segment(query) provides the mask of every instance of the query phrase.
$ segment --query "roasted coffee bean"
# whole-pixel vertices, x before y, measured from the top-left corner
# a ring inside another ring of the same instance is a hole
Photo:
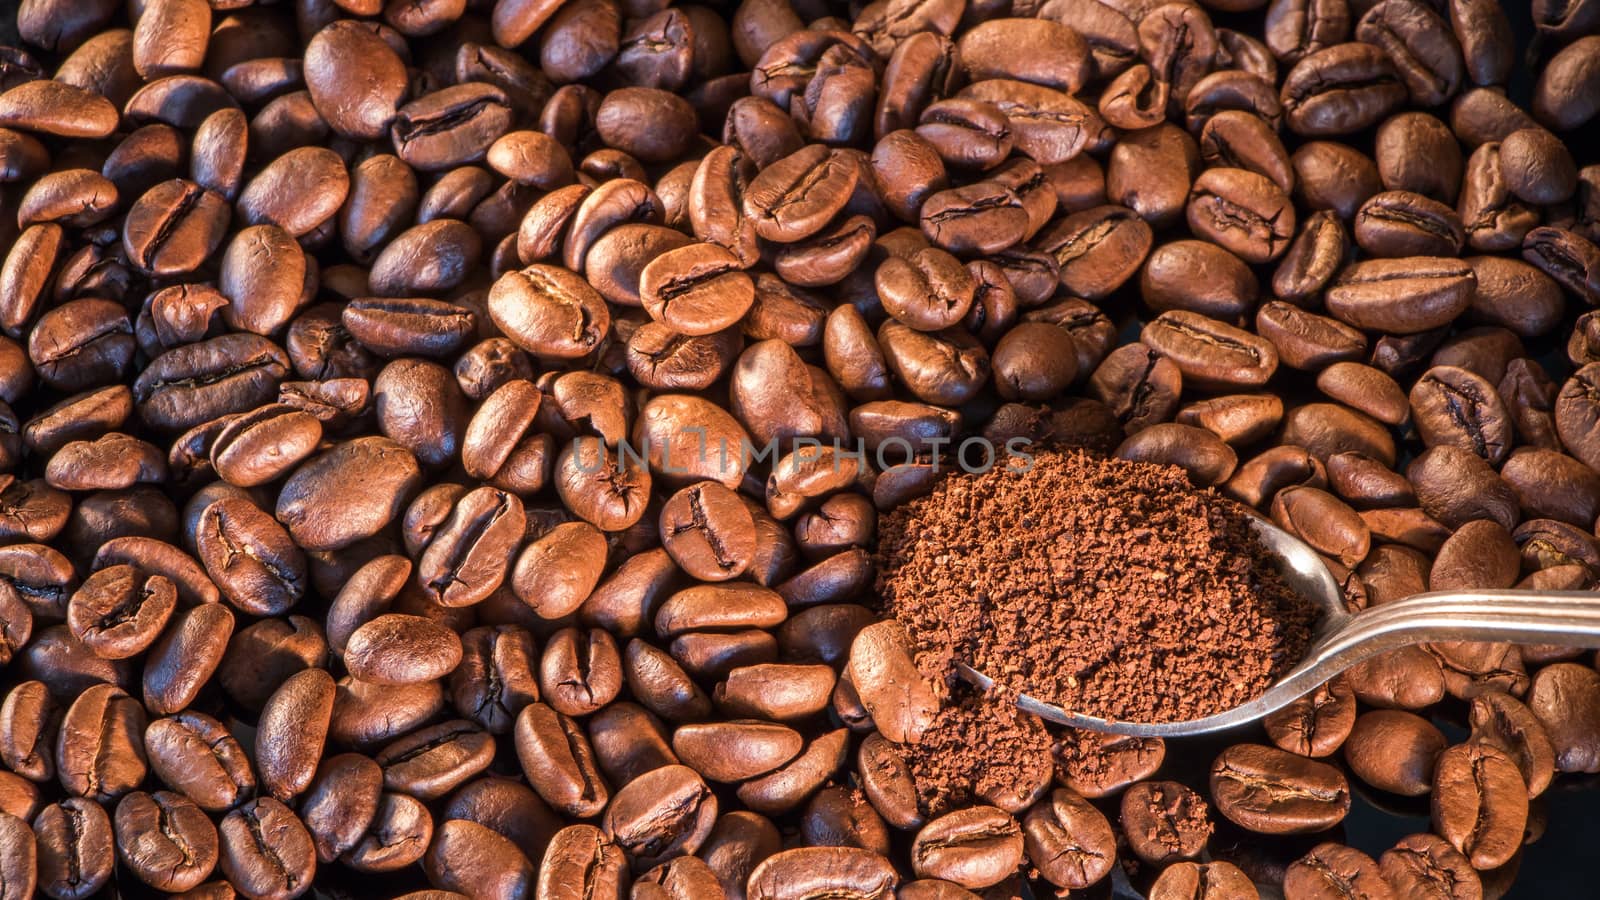
[[[1303,857],[1289,864],[1284,875],[1285,895],[1310,898],[1339,897],[1358,897],[1370,900],[1388,900],[1396,895],[1384,879],[1378,866],[1369,856],[1352,848],[1331,842],[1319,844]]]
[[[1234,394],[1196,402],[1180,409],[1174,420],[1179,424],[1199,426],[1213,433],[1232,446],[1253,443],[1275,430],[1283,416],[1282,400],[1272,394]]]
[[[724,330],[737,323],[749,309],[755,298],[754,286],[749,276],[744,273],[736,256],[716,243],[701,243],[670,250],[652,259],[640,275],[640,296],[645,308],[653,318],[678,332],[692,336],[704,336]]]
[[[311,836],[295,813],[278,801],[267,796],[252,801],[226,815],[219,824],[220,846],[219,862],[222,873],[247,896],[293,898],[309,891],[316,868],[316,853]]]
[[[33,825],[38,851],[38,887],[47,896],[72,899],[93,896],[110,881],[115,867],[115,839],[110,818],[99,803],[83,797],[74,797],[45,807],[34,817]],[[143,795],[130,793],[129,799]]]
[[[0,816],[0,846],[5,852],[0,855],[0,871],[4,871],[5,896],[8,900],[32,897],[38,882],[38,856],[37,841],[27,822],[17,816],[6,813]]]
[[[1111,352],[1091,375],[1088,384],[1089,394],[1108,406],[1128,432],[1132,433],[1171,418],[1178,406],[1183,376],[1177,365],[1147,345],[1136,343],[1122,346]]]
[[[1467,370],[1450,366],[1436,366],[1422,375],[1410,391],[1412,418],[1426,446],[1448,444],[1468,450],[1494,464],[1503,462],[1513,443],[1512,425],[1494,384]]]
[[[375,761],[359,754],[341,754],[329,758],[322,763],[302,805],[301,816],[315,843],[319,863],[330,863],[357,843],[377,812],[384,773]]]
[[[418,730],[386,746],[376,755],[375,760],[383,768],[384,787],[424,801],[436,800],[484,770],[491,763],[495,747],[493,736],[462,720],[454,720]]]
[[[1140,335],[1141,341],[1176,364],[1186,383],[1211,389],[1224,388],[1254,387],[1265,383],[1277,369],[1277,354],[1272,343],[1204,315],[1182,310],[1165,312],[1144,328]]]
[[[1102,299],[1124,283],[1136,271],[1149,252],[1152,242],[1152,230],[1136,213],[1124,207],[1107,205],[1081,211],[1061,219],[1041,233],[1034,243],[1038,249],[1052,256],[1058,264],[1060,285],[1070,293],[1092,300]]]
[[[1382,790],[1409,796],[1417,796],[1431,791],[1434,763],[1447,744],[1443,733],[1420,716],[1399,710],[1372,710],[1358,718],[1344,748],[1344,756],[1353,773],[1367,783]]]
[[[1571,663],[1557,663],[1540,670],[1535,676],[1527,694],[1528,706],[1548,734],[1554,749],[1556,770],[1560,772],[1587,772],[1600,769],[1600,734],[1589,701],[1600,693],[1600,678],[1590,678],[1590,669]]]
[[[795,758],[802,748],[802,739],[798,732],[783,725],[755,720],[730,720],[732,721],[682,725],[672,735],[672,749],[684,763],[710,780],[726,783],[735,783],[769,773]]]
[[[1342,320],[1359,328],[1375,329],[1397,334],[1410,334],[1436,328],[1451,321],[1470,305],[1475,278],[1470,267],[1461,261],[1439,258],[1412,258],[1395,260],[1374,260],[1355,263],[1344,270],[1330,287],[1326,295],[1329,311]]]
[[[164,791],[150,793],[136,792],[123,797],[115,809],[115,841],[118,855],[141,881],[160,890],[178,892],[192,889],[210,875],[219,858],[219,843],[216,828],[197,805],[180,795]]]
[[[1453,446],[1445,445],[1428,449],[1407,467],[1406,475],[1416,489],[1419,502],[1425,512],[1451,528],[1477,518],[1490,518],[1507,527],[1515,527],[1520,515],[1514,492],[1481,458],[1470,452]]]
[[[1215,242],[1249,262],[1258,264],[1277,259],[1287,248],[1295,230],[1295,215],[1289,199],[1278,186],[1264,176],[1242,169],[1219,168],[1208,170],[1195,180],[1187,209],[1188,223],[1195,233]]]
[[[1360,331],[1335,319],[1311,313],[1283,301],[1272,301],[1263,305],[1257,314],[1255,324],[1258,334],[1270,341],[1277,350],[1281,362],[1293,368],[1314,371],[1342,361],[1359,360],[1367,353],[1367,339]]]
[[[62,391],[76,391],[98,387],[120,379],[127,370],[134,347],[132,329],[125,310],[113,301],[96,298],[79,298],[56,307],[42,315],[28,336],[27,353],[42,382]]]
[[[1288,73],[1282,88],[1282,99],[1286,122],[1295,133],[1308,136],[1326,136],[1353,133],[1377,123],[1407,99],[1407,89],[1384,50],[1370,43],[1335,43],[1302,56]]]
[[[1357,513],[1328,492],[1310,486],[1289,486],[1278,491],[1271,502],[1271,515],[1278,525],[1296,535],[1320,552],[1352,567],[1365,558],[1370,548],[1370,532]]]
[[[1585,238],[1569,230],[1542,225],[1527,232],[1522,244],[1524,259],[1540,269],[1568,290],[1591,304],[1600,299],[1600,249]]]
[[[289,359],[282,349],[264,338],[249,334],[230,334],[175,348],[151,361],[132,385],[138,415],[151,427],[171,432],[181,431],[231,412],[241,412],[271,401],[289,369]]]
[[[1241,869],[1231,863],[1220,861],[1204,863],[1180,861],[1166,868],[1151,886],[1149,892],[1150,900],[1207,900],[1211,898],[1238,898],[1245,900],[1258,896],[1255,886]]]
[[[1010,815],[994,807],[977,806],[950,813],[930,822],[918,832],[911,849],[912,867],[919,876],[940,878],[970,889],[979,889],[996,884],[1012,872],[1021,861],[1025,844],[1022,829]]]
[[[1008,188],[996,182],[987,181],[933,193],[924,200],[920,212],[922,232],[937,246],[954,253],[971,254],[996,253],[1019,243],[1028,234],[1029,218],[1020,198]]]
[[[1130,848],[1138,858],[1153,865],[1158,865],[1197,855],[1208,840],[1212,828],[1205,802],[1197,793],[1175,782],[1145,782],[1131,786],[1123,795],[1120,814],[1123,830],[1128,837]]]
[[[324,666],[329,646],[321,627],[308,618],[292,615],[281,619],[265,619],[241,630],[229,643],[230,649],[219,668],[219,680],[227,693],[238,702],[252,709],[259,709],[274,690],[291,675],[303,669]]]
[[[66,710],[56,742],[56,770],[63,787],[76,796],[105,801],[119,797],[138,787],[148,771],[147,757],[140,738],[146,722],[143,706],[120,689],[110,684],[96,684],[79,694]]]
[[[54,776],[53,740],[59,727],[60,710],[49,695],[47,687],[40,681],[25,681],[10,689],[0,707],[0,761],[11,771],[34,782],[47,781]]]
[[[298,467],[279,493],[275,514],[299,546],[312,551],[341,549],[378,533],[400,513],[401,508],[422,481],[415,455],[395,441],[383,436],[368,436],[338,443]]]
[[[1506,751],[1517,764],[1527,785],[1530,798],[1537,796],[1548,787],[1554,774],[1555,752],[1551,738],[1532,711],[1520,701],[1504,693],[1491,691],[1479,695],[1472,700],[1470,716],[1473,737],[1495,745]]]
[[[387,613],[376,617],[357,628],[349,637],[343,656],[347,668],[352,676],[371,684],[412,684],[444,677],[459,664],[462,654],[459,636],[443,624],[421,616]]]
[[[601,709],[618,695],[623,683],[622,663],[615,641],[602,629],[592,629],[585,633],[575,628],[568,628],[554,633],[546,645],[538,670],[540,693],[543,699],[559,712],[571,716],[587,715]]]
[[[1331,398],[1388,425],[1403,425],[1412,415],[1410,400],[1393,378],[1377,368],[1347,361],[1332,363],[1317,375],[1316,386]]]
[[[1436,897],[1481,896],[1482,886],[1478,873],[1474,871],[1467,859],[1445,841],[1432,834],[1416,834],[1403,838],[1379,857],[1378,863],[1381,875],[1400,897]]]
[[[931,688],[917,672],[910,654],[909,641],[902,626],[894,622],[883,622],[862,629],[852,643],[846,671],[878,728],[891,741],[913,743],[930,724],[938,705]]]
[[[516,720],[515,741],[518,756],[530,783],[543,799],[559,811],[570,815],[597,814],[612,797],[607,784],[595,767],[592,748],[579,727],[573,720],[540,703],[533,703],[523,709]]]
[[[628,877],[628,863],[622,849],[606,837],[598,827],[576,823],[563,828],[553,836],[538,874],[537,896],[559,896],[559,892],[576,887],[593,896],[621,896]]]
[[[1355,218],[1353,232],[1356,244],[1373,256],[1388,257],[1427,256],[1449,256],[1459,253],[1466,239],[1461,217],[1446,204],[1407,190],[1392,190],[1374,195],[1361,206]]]
[[[639,777],[617,794],[601,823],[606,836],[628,853],[636,868],[645,869],[683,854],[692,854],[709,834],[717,815],[717,802],[709,788],[693,770],[683,766],[665,766]]]
[[[485,598],[503,583],[513,554],[525,528],[523,505],[515,496],[487,487],[479,487],[461,497],[427,543],[417,563],[417,581],[432,599],[446,606],[468,606]]]
[[[1121,459],[1175,465],[1185,470],[1196,484],[1208,486],[1224,482],[1231,476],[1237,464],[1237,455],[1223,440],[1210,432],[1198,427],[1169,422],[1151,425],[1131,435],[1118,446],[1115,455]]]
[[[790,242],[806,238],[820,230],[848,202],[860,170],[846,162],[838,153],[820,145],[811,145],[763,169],[750,183],[744,194],[744,215],[754,222],[756,233],[767,240]]]
[[[389,128],[396,154],[416,169],[435,171],[481,159],[492,143],[509,129],[512,114],[505,93],[491,84],[467,83],[444,88],[414,100],[398,109]]]
[[[1357,717],[1353,693],[1345,680],[1341,678],[1329,682],[1262,720],[1268,735],[1278,747],[1298,755],[1317,758],[1329,756],[1346,741]]]
[[[536,876],[532,863],[506,838],[477,823],[465,820],[452,820],[442,823],[422,862],[431,882],[445,889],[470,889],[478,896],[501,898],[530,895]]]
[[[132,566],[120,565],[99,570],[88,577],[68,602],[68,624],[75,637],[103,658],[122,659],[139,653],[156,640],[177,604],[176,588],[171,581],[160,575],[145,576]]]
[[[1075,380],[1079,373],[1076,349],[1070,333],[1056,325],[1044,322],[1024,322],[1006,332],[995,347],[992,364],[997,392],[1004,398],[1012,400],[1045,400],[1057,396]]]
[[[1431,800],[1434,823],[1439,832],[1479,870],[1490,869],[1502,864],[1517,852],[1527,819],[1527,789],[1515,762],[1499,747],[1480,741],[1471,741],[1445,749],[1438,759]]]
[[[524,547],[520,553],[511,574],[512,588],[516,596],[546,618],[556,619],[575,611],[599,581],[606,561],[605,539],[598,529],[584,522],[568,522],[557,526]]]
[[[311,782],[323,751],[335,700],[335,686],[332,677],[321,669],[307,669],[290,676],[268,699],[262,713],[255,740],[255,755],[263,787],[275,796],[287,799],[301,793]]]
[[[1036,860],[1042,875],[1051,883],[1061,888],[1076,889],[1096,883],[1107,874],[1116,861],[1115,839],[1110,824],[1104,815],[1073,791],[1059,787],[1029,809],[1022,821],[1026,856],[1030,860]]]
[[[227,599],[241,610],[262,615],[280,614],[291,607],[302,597],[306,588],[304,554],[291,540],[289,534],[270,516],[241,496],[217,501],[204,508],[196,525],[195,538],[198,557]]]
[[[242,487],[252,487],[280,478],[314,451],[323,434],[322,423],[310,413],[287,405],[271,404],[230,419],[211,442],[211,464],[218,475],[230,483]]]
[[[218,721],[201,713],[188,711],[151,722],[143,737],[152,772],[165,784],[207,811],[218,812],[230,809],[253,793],[256,780],[244,748]]]
[[[427,850],[433,834],[433,820],[426,807],[416,800],[404,794],[386,793],[380,798],[377,811],[366,832],[355,846],[341,856],[341,862],[361,873],[383,873],[401,870],[420,861]]]
[[[1140,293],[1147,305],[1159,312],[1184,311],[1202,314],[1226,322],[1239,321],[1255,307],[1259,288],[1253,272],[1236,256],[1212,244],[1186,239],[1162,244],[1152,251],[1140,276]]]
[[[610,317],[601,298],[586,282],[569,272],[543,265],[534,265],[520,271],[509,273],[496,282],[490,293],[488,307],[495,324],[525,350],[540,355],[561,358],[581,357],[596,347],[609,328]]]
[[[1409,191],[1446,203],[1454,202],[1460,189],[1464,163],[1460,146],[1446,124],[1434,116],[1424,113],[1403,113],[1387,119],[1379,128],[1375,142],[1374,155],[1385,188],[1390,191]],[[1456,8],[1464,9],[1471,4],[1455,4]]]
[[[749,567],[755,552],[756,536],[754,521],[736,494],[714,482],[704,482],[678,491],[662,508],[660,527],[663,546],[684,571],[694,577],[710,581],[723,581],[738,577]]]
[[[1414,103],[1421,106],[1437,106],[1456,93],[1465,76],[1460,47],[1452,37],[1445,21],[1430,7],[1407,0],[1385,1],[1366,11],[1355,28],[1356,39],[1383,49]]]
[[[1237,745],[1224,751],[1213,763],[1210,776],[1212,796],[1220,813],[1242,827],[1262,834],[1293,834],[1319,831],[1341,821],[1348,810],[1350,799],[1348,786],[1343,775],[1335,768],[1276,749],[1257,745]]]

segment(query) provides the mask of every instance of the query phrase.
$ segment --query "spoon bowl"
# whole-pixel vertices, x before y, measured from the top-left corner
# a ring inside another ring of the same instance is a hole
[[[1262,694],[1241,705],[1195,719],[1171,722],[1139,722],[1111,719],[1074,712],[1024,693],[1017,697],[1018,708],[1060,725],[1137,737],[1183,737],[1223,731],[1254,722],[1291,703],[1351,667],[1378,654],[1412,644],[1440,641],[1474,641],[1553,644],[1600,649],[1600,592],[1511,590],[1427,592],[1354,613],[1347,611],[1342,590],[1316,552],[1297,537],[1263,519],[1251,519],[1258,537],[1272,554],[1289,587],[1315,605],[1319,614],[1303,659]],[[963,678],[984,691],[993,686],[993,679],[963,663],[956,664]]]

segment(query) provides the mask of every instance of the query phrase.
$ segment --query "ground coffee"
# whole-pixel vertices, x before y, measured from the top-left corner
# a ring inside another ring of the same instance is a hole
[[[885,612],[903,621],[917,648],[919,665],[929,677],[954,682],[953,661],[964,660],[1005,686],[1087,714],[1147,722],[1176,721],[1207,715],[1253,698],[1300,658],[1309,638],[1313,607],[1288,589],[1253,534],[1244,509],[1212,492],[1195,488],[1177,467],[1106,459],[1076,450],[1036,454],[1027,471],[1001,465],[983,474],[953,474],[929,495],[899,508],[882,519],[880,586]]]
[[[1016,708],[1014,703],[995,694],[981,694],[969,687],[960,685],[917,744],[901,746],[916,785],[921,811],[933,817],[972,803],[986,803],[1007,808],[1025,808],[1049,785],[1052,775],[1052,738],[1038,718]]]

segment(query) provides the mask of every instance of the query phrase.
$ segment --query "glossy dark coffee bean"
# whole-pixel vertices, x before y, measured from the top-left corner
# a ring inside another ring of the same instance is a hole
[[[1483,884],[1478,874],[1461,854],[1439,837],[1431,834],[1416,834],[1403,838],[1378,858],[1378,865],[1383,878],[1400,896],[1445,896],[1460,895],[1475,896],[1481,894]]]
[[[1223,752],[1213,764],[1211,772],[1211,794],[1220,813],[1242,827],[1264,834],[1292,834],[1319,831],[1342,820],[1349,807],[1349,790],[1342,773],[1329,765],[1312,761],[1272,748],[1254,745],[1238,745]]]
[[[1503,750],[1483,742],[1469,742],[1449,748],[1438,757],[1431,801],[1435,825],[1441,835],[1480,869],[1494,868],[1514,854],[1527,818],[1527,788],[1515,763]]]
[[[218,827],[220,842],[219,864],[221,872],[246,895],[287,899],[299,896],[309,890],[316,870],[316,852],[311,835],[293,811],[273,798],[263,797],[251,801],[223,818]]]
[[[160,890],[178,892],[194,888],[210,875],[219,858],[219,842],[216,828],[200,807],[181,795],[163,791],[151,793],[137,792],[125,796],[117,805],[114,819],[117,854],[142,882]]]
[[[1118,206],[1101,206],[1069,215],[1046,229],[1034,242],[1035,247],[1053,256],[1059,265],[1060,285],[1070,293],[1092,300],[1102,299],[1126,281],[1144,260],[1152,245],[1152,232],[1148,225],[1130,209]]]
[[[383,769],[384,787],[427,802],[438,799],[484,770],[492,761],[495,745],[493,737],[467,721],[453,720],[416,731],[384,747],[374,758]]]
[[[255,788],[255,777],[243,747],[217,720],[197,712],[182,712],[170,717],[151,722],[144,736],[144,746],[148,755],[152,772],[165,784],[205,810],[213,812],[225,811],[249,796]]]
[[[512,115],[505,93],[491,84],[469,83],[448,87],[419,98],[399,108],[388,130],[397,155],[415,168],[431,171],[444,169],[481,159],[492,143],[509,129]]]
[[[1355,897],[1384,900],[1395,895],[1384,879],[1378,866],[1371,857],[1353,848],[1330,842],[1319,844],[1303,857],[1290,864],[1285,871],[1284,880],[1286,892],[1298,897],[1316,898],[1333,897]]]
[[[45,807],[34,817],[33,827],[38,849],[38,888],[48,896],[75,900],[96,894],[110,881],[115,867],[115,838],[110,817],[99,803],[83,797],[74,797]],[[141,794],[130,794],[129,798],[138,798]]]
[[[145,714],[141,705],[117,687],[107,684],[97,684],[78,695],[65,712],[56,743],[56,768],[58,779],[71,794],[100,801],[111,800],[137,788],[143,781],[149,769],[140,735],[144,732]]]
[[[1208,170],[1195,180],[1187,209],[1188,225],[1199,235],[1217,243],[1249,262],[1262,263],[1277,259],[1287,248],[1295,230],[1295,215],[1289,199],[1277,185],[1265,177],[1246,170],[1221,168]]]
[[[724,330],[737,323],[749,309],[755,298],[754,286],[749,276],[742,271],[738,257],[718,244],[701,243],[670,250],[652,260],[640,274],[640,296],[645,308],[653,318],[678,332],[692,336],[704,336]]]
[[[1355,218],[1353,232],[1356,244],[1373,256],[1449,256],[1459,253],[1466,238],[1460,216],[1448,205],[1410,191],[1390,190],[1375,195],[1362,205]]]
[[[322,754],[333,709],[335,689],[333,679],[322,669],[307,669],[290,676],[268,699],[262,712],[255,739],[255,755],[263,788],[275,796],[286,799],[301,793],[311,782]]]
[[[845,162],[838,154],[821,145],[811,145],[763,169],[750,183],[744,194],[744,213],[754,222],[757,234],[769,240],[784,242],[800,240],[819,231],[848,201],[858,176],[858,170]]]

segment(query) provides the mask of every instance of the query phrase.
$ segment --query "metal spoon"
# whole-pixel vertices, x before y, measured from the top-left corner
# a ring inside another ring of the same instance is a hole
[[[1204,717],[1181,722],[1145,723],[1105,719],[1068,711],[1025,694],[1018,696],[1017,707],[1054,723],[1116,734],[1146,737],[1181,737],[1220,731],[1253,722],[1293,702],[1345,670],[1380,653],[1413,644],[1438,641],[1469,641],[1553,644],[1600,649],[1600,592],[1507,590],[1428,592],[1355,613],[1345,610],[1343,592],[1317,554],[1296,537],[1264,520],[1252,519],[1261,541],[1275,554],[1288,586],[1317,605],[1320,614],[1304,659],[1260,696],[1236,707]],[[989,677],[959,662],[958,670],[965,680],[986,691],[994,682]]]

